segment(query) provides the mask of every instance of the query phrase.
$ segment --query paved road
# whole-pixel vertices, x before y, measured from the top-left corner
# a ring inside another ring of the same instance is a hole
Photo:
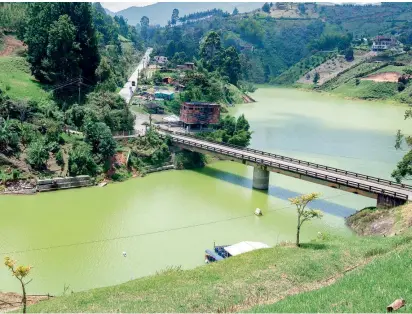
[[[128,104],[136,88],[138,80],[138,76],[142,69],[148,66],[150,59],[150,55],[153,49],[152,48],[148,48],[145,53],[142,59],[138,65],[135,70],[119,93],[120,97],[121,96]],[[132,81],[136,81],[136,86],[132,86]]]

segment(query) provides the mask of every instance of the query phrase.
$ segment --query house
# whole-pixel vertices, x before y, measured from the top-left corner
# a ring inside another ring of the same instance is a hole
[[[388,49],[395,48],[398,46],[398,42],[394,37],[386,36],[376,36],[373,41],[372,47],[372,51],[383,51]]]
[[[187,62],[183,65],[177,65],[177,69],[185,71],[194,70],[195,66],[194,63],[188,62]]]
[[[154,102],[146,102],[148,103],[144,103],[143,106],[146,110],[147,112],[155,114],[162,114],[164,113],[164,109],[158,104]]]
[[[180,119],[182,122],[184,127],[193,128],[197,128],[207,127],[210,125],[218,124],[220,115],[220,105],[214,103],[198,102],[185,102],[181,104],[180,113]]]
[[[164,56],[156,56],[153,58],[156,63],[160,64],[164,64],[168,62],[168,58]]]
[[[173,91],[165,90],[160,90],[155,92],[155,97],[158,98],[168,100],[173,100],[174,98],[174,93]]]
[[[245,44],[244,45],[240,45],[240,50],[243,51],[252,51],[252,52],[254,51],[254,47],[253,45]]]
[[[181,92],[184,91],[185,87],[185,86],[176,81],[173,83],[175,87],[175,91],[177,92]]]
[[[171,84],[173,81],[174,80],[170,77],[164,77],[162,80],[163,83],[167,84]]]

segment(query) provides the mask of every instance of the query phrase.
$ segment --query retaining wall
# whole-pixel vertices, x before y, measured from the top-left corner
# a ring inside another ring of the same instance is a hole
[[[37,180],[37,191],[40,192],[51,191],[63,189],[77,188],[82,187],[86,187],[92,185],[93,183],[90,177],[91,176],[83,175],[82,176],[70,177],[61,178],[47,179]]]

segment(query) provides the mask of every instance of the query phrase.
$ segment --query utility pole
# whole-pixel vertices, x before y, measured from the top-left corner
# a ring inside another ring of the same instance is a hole
[[[81,94],[81,88],[82,78],[83,77],[79,76],[78,89],[78,103],[80,106]]]

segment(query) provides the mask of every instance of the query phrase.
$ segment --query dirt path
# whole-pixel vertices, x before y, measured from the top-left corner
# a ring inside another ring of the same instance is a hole
[[[3,37],[4,41],[4,44],[5,48],[1,51],[0,52],[0,57],[9,56],[13,55],[17,50],[24,47],[24,46],[23,42],[16,39],[15,37],[6,35],[6,36]]]
[[[19,294],[10,292],[8,293],[0,292],[0,312],[5,312],[14,311],[20,309],[22,296]],[[40,302],[40,301],[49,299],[50,297],[46,295],[38,296],[34,295],[32,296],[28,295],[27,298],[27,304],[30,305]]]

